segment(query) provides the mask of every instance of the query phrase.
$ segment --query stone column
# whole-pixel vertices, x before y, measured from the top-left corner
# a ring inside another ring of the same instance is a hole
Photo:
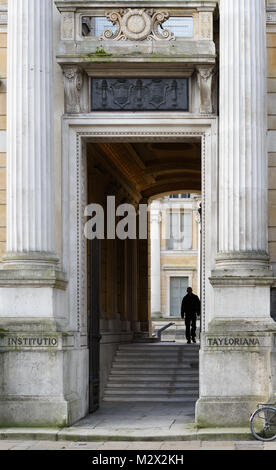
[[[237,308],[233,308],[233,301],[225,308],[217,303],[216,307],[221,310],[214,313],[220,317],[245,317],[270,321],[269,298],[269,286],[271,282],[271,272],[269,264],[267,236],[267,160],[266,137],[267,128],[266,83],[265,0],[222,0],[220,4],[220,118],[219,185],[219,248],[216,262],[217,268],[211,280],[214,287],[232,286],[241,294]],[[257,294],[256,303],[243,288],[252,286]],[[224,289],[224,301],[234,293],[231,289]]]
[[[159,201],[154,201],[151,206],[150,217],[151,217],[150,222],[151,251],[151,310],[152,316],[156,315],[156,314],[160,315],[161,306],[160,277],[160,221],[161,223]]]
[[[56,264],[57,260],[55,253],[55,228],[53,158],[53,81],[52,10],[52,0],[9,0],[8,40],[8,90],[7,113],[8,118],[7,181],[7,254],[5,258],[5,267],[22,267],[51,265]]]
[[[254,268],[258,265],[267,268],[267,178],[266,135],[267,128],[266,85],[265,1],[261,0],[235,0],[231,2],[223,0],[220,6],[221,29],[220,78],[220,176],[219,235],[219,262],[226,264],[229,257],[232,267],[233,259],[242,260],[246,259],[247,263]]]
[[[88,357],[87,350],[74,347],[77,334],[69,325],[69,310],[64,276],[58,267],[58,261],[55,251],[55,222],[53,160],[53,91],[52,78],[53,57],[52,34],[53,21],[52,16],[53,0],[9,0],[8,11],[8,93],[7,204],[8,208],[7,223],[7,252],[4,262],[4,269],[0,270],[0,328],[2,332],[0,342],[0,374],[3,378],[0,389],[0,422],[7,426],[63,426],[83,417],[88,407],[87,398],[82,391],[87,389],[88,376],[80,375],[79,370],[88,371]],[[66,351],[67,340],[71,344],[70,358]],[[70,371],[64,375],[64,370]]]
[[[220,56],[219,169],[219,243],[216,267],[210,280],[214,290],[213,319],[201,339],[200,364],[200,399],[197,403],[196,410],[197,424],[204,426],[247,426],[250,414],[255,408],[257,403],[269,400],[272,389],[270,379],[272,373],[270,357],[272,342],[272,333],[276,326],[270,317],[270,287],[273,280],[267,252],[267,192],[266,105],[266,49],[265,0],[220,0]]]

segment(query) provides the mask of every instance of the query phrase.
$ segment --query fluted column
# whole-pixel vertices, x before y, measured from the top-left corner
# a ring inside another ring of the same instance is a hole
[[[57,260],[55,254],[54,217],[53,139],[53,83],[52,8],[53,4],[52,0],[9,0],[8,45],[8,100],[7,104],[8,126],[7,173],[7,254],[5,258],[5,268],[17,265],[42,265],[55,264]]]
[[[265,27],[265,0],[220,0],[220,145],[219,159],[220,163],[219,212],[219,252],[217,264],[223,267],[267,268],[268,259],[267,252],[267,187],[266,116],[266,58]]]
[[[151,208],[150,230],[151,242],[151,313],[160,313],[161,309],[160,274],[160,210],[158,202],[153,202]]]

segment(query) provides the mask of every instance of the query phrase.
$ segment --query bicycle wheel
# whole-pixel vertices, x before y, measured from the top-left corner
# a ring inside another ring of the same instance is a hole
[[[259,409],[254,412],[250,419],[250,425],[251,431],[255,438],[262,441],[273,441],[276,437],[276,408],[270,406],[266,406]]]

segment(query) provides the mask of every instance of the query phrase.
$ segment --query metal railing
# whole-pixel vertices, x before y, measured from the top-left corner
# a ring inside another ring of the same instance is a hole
[[[157,331],[157,337],[159,341],[161,341],[162,333],[169,328],[174,325],[176,324],[172,322],[171,322],[169,323],[158,330]]]

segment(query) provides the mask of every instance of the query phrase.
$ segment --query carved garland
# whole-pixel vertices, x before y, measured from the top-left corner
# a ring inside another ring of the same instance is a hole
[[[114,33],[109,29],[105,30],[100,39],[103,40],[131,40],[135,41],[144,40],[175,40],[174,34],[167,29],[163,29],[162,25],[169,17],[169,13],[167,10],[139,9],[129,9],[125,10],[115,10],[110,12],[106,12],[106,17],[112,24],[118,26]],[[161,26],[162,31],[158,28]]]

